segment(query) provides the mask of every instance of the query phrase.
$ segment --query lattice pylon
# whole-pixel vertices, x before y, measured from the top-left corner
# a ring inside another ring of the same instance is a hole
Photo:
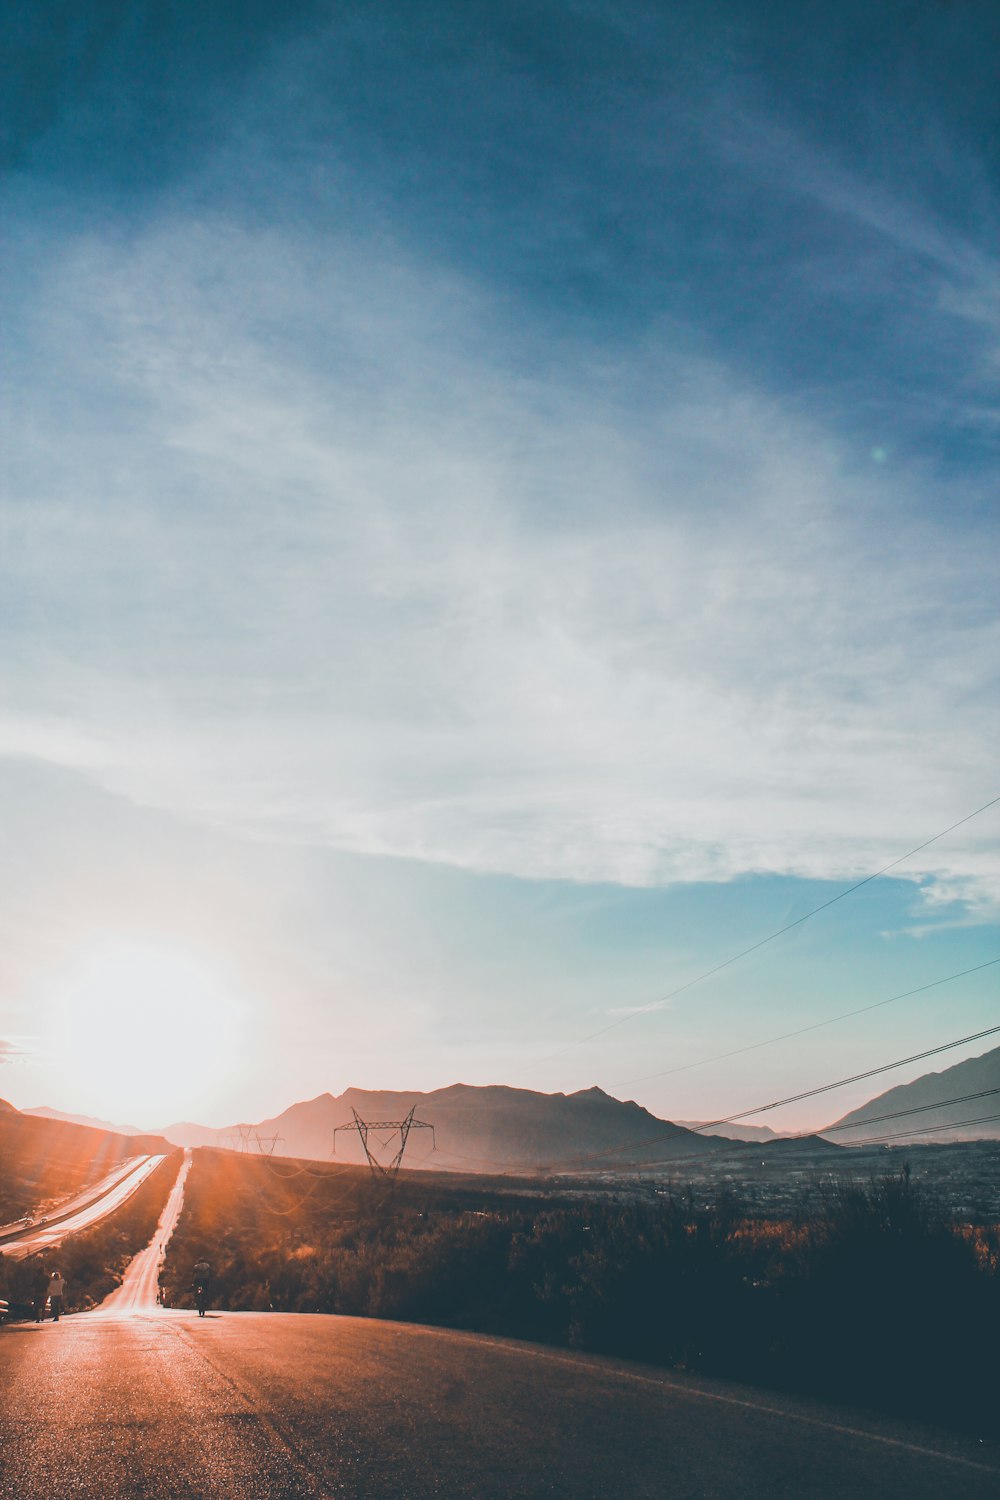
[[[415,1129],[431,1130],[432,1136],[432,1149],[437,1149],[433,1125],[415,1120],[415,1105],[404,1119],[395,1121],[365,1121],[352,1106],[353,1121],[334,1128],[333,1154],[336,1155],[336,1137],[340,1131],[355,1131],[360,1139],[373,1177],[394,1180],[398,1173],[411,1131]],[[387,1144],[398,1131],[399,1137],[399,1147],[390,1163],[386,1166],[374,1153],[369,1143],[369,1137],[372,1132],[389,1131],[389,1135],[383,1144]]]

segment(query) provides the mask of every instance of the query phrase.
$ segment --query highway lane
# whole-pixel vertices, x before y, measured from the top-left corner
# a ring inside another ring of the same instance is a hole
[[[46,1209],[45,1216],[48,1222],[63,1218],[94,1202],[130,1172],[140,1162],[148,1159],[145,1154],[120,1161],[101,1179],[69,1198]],[[20,1239],[30,1232],[30,1227],[26,1227],[23,1219],[0,1225],[0,1250],[6,1241]],[[36,1221],[42,1214],[36,1214]]]
[[[121,1206],[166,1158],[163,1154],[139,1157],[118,1179],[113,1187],[104,1189],[96,1201],[92,1194],[86,1196],[85,1206],[71,1212],[62,1211],[47,1224],[27,1228],[14,1239],[6,1240],[0,1247],[3,1254],[12,1259],[20,1259],[32,1254],[55,1247],[70,1235],[91,1227]]]
[[[91,1316],[120,1316],[155,1310],[160,1266],[167,1243],[174,1230],[182,1208],[185,1182],[191,1165],[191,1150],[186,1150],[175,1181],[165,1204],[153,1238],[149,1245],[132,1259],[127,1268],[121,1286],[109,1296]]]
[[[335,1496],[361,1500],[505,1500],[562,1497],[572,1500],[817,1500],[995,1500],[1000,1491],[1000,1451],[975,1442],[735,1386],[662,1374],[640,1366],[508,1341],[407,1325],[313,1315],[187,1313],[157,1309],[136,1314],[105,1312],[0,1330],[0,1500],[135,1500],[301,1500]]]

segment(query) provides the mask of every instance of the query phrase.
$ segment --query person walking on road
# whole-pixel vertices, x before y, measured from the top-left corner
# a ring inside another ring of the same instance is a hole
[[[211,1278],[211,1268],[206,1259],[202,1258],[194,1265],[194,1285],[196,1306],[200,1317],[205,1316],[208,1301],[209,1285]]]
[[[57,1269],[52,1272],[48,1286],[48,1293],[54,1321],[58,1321],[62,1310],[66,1283]]]
[[[36,1323],[43,1323],[46,1303],[49,1293],[49,1274],[43,1261],[39,1261],[33,1275],[31,1284],[34,1319]]]

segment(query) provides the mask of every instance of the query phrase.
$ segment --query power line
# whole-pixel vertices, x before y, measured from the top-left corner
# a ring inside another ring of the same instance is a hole
[[[861,1146],[880,1144],[897,1139],[901,1139],[918,1135],[923,1135],[928,1131],[950,1130],[1000,1121],[1000,1113],[992,1116],[982,1117],[972,1120],[945,1123],[937,1126],[931,1126],[911,1131],[898,1132],[888,1135],[851,1143],[852,1145]]]
[[[870,1125],[997,1095],[1000,1091],[997,1087],[888,1113],[861,1121],[795,1133],[775,1139],[781,1141],[798,1141],[817,1136],[825,1137],[835,1131],[863,1129]],[[455,1161],[467,1162],[490,1168],[494,1173],[509,1172],[535,1173],[538,1169],[536,1162],[501,1162],[488,1158],[464,1154],[438,1147],[437,1154]],[[666,1164],[705,1163],[713,1153],[691,1153],[686,1139],[676,1142],[677,1150],[660,1157],[642,1162],[640,1166]],[[572,1159],[568,1171],[578,1164],[658,1143],[662,1138],[658,1136],[622,1147],[610,1148],[606,1151]],[[724,1137],[712,1137],[725,1143],[718,1148],[720,1154],[731,1156],[735,1151],[746,1155],[759,1152],[761,1143]],[[870,1141],[849,1141],[848,1148],[878,1143],[891,1136]],[[953,1127],[929,1125],[922,1128],[928,1132]],[[687,1133],[695,1133],[710,1127],[704,1125],[690,1128]],[[987,1116],[981,1123],[994,1119]]]
[[[940,1100],[932,1104],[921,1105],[845,1125],[827,1127],[820,1130],[799,1132],[786,1136],[776,1137],[776,1141],[800,1141],[815,1137],[824,1138],[835,1131],[850,1129],[861,1130],[872,1124],[948,1107],[953,1105],[1000,1094],[1000,1087]],[[677,1142],[678,1148],[686,1154],[672,1153],[643,1162],[641,1166],[668,1164],[702,1163],[712,1158],[703,1152],[693,1154],[686,1150],[686,1142]],[[727,1142],[719,1148],[721,1153],[732,1155],[731,1147],[741,1154],[755,1154],[762,1148],[759,1141],[745,1141],[724,1137],[711,1137]],[[911,1132],[900,1132],[900,1138],[945,1129],[958,1128],[959,1124],[986,1123],[997,1117],[990,1116],[976,1122],[967,1121],[937,1125],[929,1124]],[[887,1136],[845,1143],[848,1149],[877,1143],[897,1137]],[[636,1144],[635,1148],[613,1148],[614,1150],[637,1149],[643,1145],[656,1143],[650,1139]],[[707,1124],[690,1128],[695,1132],[709,1128]],[[581,1157],[576,1162],[589,1160]]]
[[[264,1210],[276,1218],[288,1217],[298,1212],[318,1191],[321,1183],[333,1180],[349,1173],[360,1173],[362,1168],[351,1165],[336,1167],[322,1173],[304,1172],[312,1179],[312,1184],[293,1205],[283,1208],[276,1208],[269,1204],[263,1191],[256,1181],[252,1184]],[[280,1181],[293,1180],[302,1173],[294,1173],[292,1180],[274,1170],[268,1157],[263,1157],[263,1162],[272,1175]]]
[[[861,1081],[915,1061],[921,1060],[961,1045],[1000,1032],[1000,1024],[904,1058],[813,1089],[780,1099],[771,1103],[736,1113],[719,1120],[707,1122],[695,1128],[700,1131],[723,1124],[733,1123],[753,1115],[765,1112]]]
[[[596,1039],[641,1015],[653,1012],[672,999],[719,973],[802,924],[890,871],[1000,802],[999,795],[862,879],[849,886],[792,921],[661,996],[656,1000],[625,1015],[592,1032],[565,1045],[527,1065],[533,1068],[560,1056],[575,1047]]]
[[[827,1019],[738,1048],[690,1063],[624,1080],[612,1087],[622,1087],[671,1075],[751,1052],[787,1039],[794,1038],[815,1030],[874,1010],[967,976],[1000,963],[999,957],[967,969],[900,993],[888,998]]]
[[[910,1138],[944,1130],[988,1123],[1000,1120],[1000,1114],[966,1121],[954,1122],[938,1125],[929,1124],[912,1131],[905,1131],[846,1143],[844,1149],[850,1150],[883,1143],[896,1139]],[[668,1154],[649,1159],[637,1164],[641,1168],[656,1166],[679,1166],[710,1163],[715,1159],[713,1154],[687,1152],[683,1154]],[[758,1155],[761,1149],[761,1142],[727,1140],[727,1146],[720,1149],[720,1155]],[[794,1141],[806,1139],[811,1135],[825,1136],[828,1132],[821,1130],[777,1139]],[[912,1111],[900,1112],[906,1114]]]
[[[825,1093],[894,1069],[1000,1032],[1000,1024],[880,1066],[806,1091],[691,1127],[693,1133],[697,1134],[793,1103]],[[640,1141],[575,1158],[575,1162],[597,1161],[639,1149],[643,1146],[655,1144],[663,1138],[658,1135]]]
[[[817,1130],[802,1131],[774,1138],[779,1141],[799,1141],[817,1137],[824,1138],[832,1133],[847,1130],[863,1130],[869,1125],[911,1116],[915,1114],[947,1108],[954,1105],[1000,1094],[999,1087],[908,1108],[846,1124],[839,1124]],[[743,1141],[725,1137],[712,1137],[716,1139],[728,1140],[733,1145],[749,1152],[759,1151],[761,1142]],[[920,1134],[924,1131],[934,1131],[954,1127],[950,1123],[938,1125],[930,1124],[905,1134]],[[864,1141],[851,1141],[846,1143],[847,1147],[861,1146],[874,1142]],[[706,1159],[703,1153],[686,1159],[702,1161]],[[696,1132],[707,1126],[690,1127]],[[881,1136],[878,1140],[894,1138]],[[661,1158],[665,1161],[672,1158]]]
[[[916,1106],[845,1125],[837,1125],[817,1131],[804,1131],[776,1138],[777,1141],[799,1141],[818,1136],[824,1138],[835,1131],[851,1129],[861,1130],[870,1125],[1000,1094],[1000,1087],[961,1096],[956,1096],[928,1104]],[[642,1161],[638,1166],[700,1164],[712,1160],[712,1153],[692,1153],[684,1139],[676,1143],[678,1149],[651,1160]],[[465,1156],[440,1148],[438,1154],[457,1160],[474,1162],[508,1170],[530,1172],[537,1169],[533,1163],[497,1163],[485,1158]],[[724,1137],[712,1137],[725,1143],[718,1148],[719,1154],[730,1157],[734,1154],[755,1155],[761,1148],[761,1143]],[[912,1135],[959,1127],[950,1123],[939,1125],[929,1124],[917,1130],[899,1134]],[[887,1136],[846,1143],[848,1149],[869,1144],[876,1144],[896,1137]],[[646,1140],[629,1147],[612,1148],[607,1152],[593,1154],[604,1156],[618,1150],[638,1149],[656,1141]],[[984,1117],[981,1121],[960,1123],[985,1123],[997,1117]],[[576,1164],[592,1158],[580,1157],[573,1159]]]
[[[824,1136],[837,1132],[852,1130],[862,1130],[870,1125],[911,1115],[945,1108],[950,1106],[1000,1094],[1000,1087],[997,1087],[927,1104],[851,1122],[834,1124],[817,1132],[809,1132],[805,1134],[818,1134]],[[946,1128],[930,1126],[929,1129]]]

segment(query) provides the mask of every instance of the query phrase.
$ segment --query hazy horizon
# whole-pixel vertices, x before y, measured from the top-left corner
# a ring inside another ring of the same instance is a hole
[[[793,7],[562,3],[333,7],[293,3],[147,18],[100,3],[40,37],[22,15],[5,111],[4,453],[0,524],[0,820],[0,1097],[135,1124],[260,1120],[325,1091],[495,1083],[570,1093],[595,1084],[669,1119],[712,1119],[980,1031],[997,1020],[997,967],[1000,933],[999,824],[997,765],[1000,188],[991,11],[977,4],[874,11],[857,0],[821,16]],[[757,1121],[781,1132],[824,1125],[888,1084],[793,1105]],[[701,977],[912,850],[894,869],[717,973]],[[984,1050],[975,1043],[888,1075],[897,1084]]]

